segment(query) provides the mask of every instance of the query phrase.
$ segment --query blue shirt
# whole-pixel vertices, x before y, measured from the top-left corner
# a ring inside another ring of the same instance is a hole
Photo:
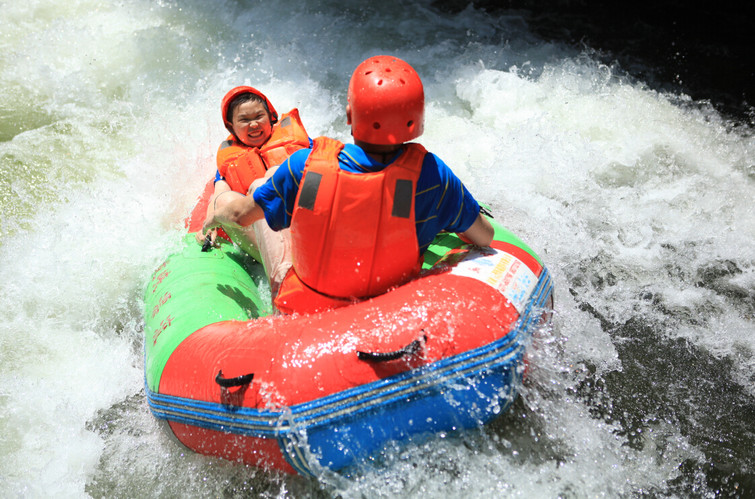
[[[464,232],[473,224],[479,213],[479,205],[460,180],[442,160],[432,153],[427,153],[424,159],[415,194],[415,223],[420,252],[423,253],[438,233],[444,230],[452,232]],[[293,154],[284,162],[267,182],[254,191],[253,196],[255,202],[263,209],[267,223],[274,231],[289,227],[305,164],[311,149],[302,149]],[[340,168],[346,171],[360,173],[379,171],[392,163],[399,155],[386,164],[374,160],[355,144],[346,144],[338,157]]]

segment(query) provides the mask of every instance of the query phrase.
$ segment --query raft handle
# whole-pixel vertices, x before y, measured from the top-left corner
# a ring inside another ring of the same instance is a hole
[[[396,360],[404,356],[409,356],[417,354],[427,340],[427,336],[425,334],[420,338],[415,340],[408,345],[401,349],[393,352],[380,353],[357,351],[358,359],[362,360],[380,362]]]
[[[215,382],[220,386],[224,388],[228,388],[242,386],[250,384],[252,381],[255,373],[251,373],[233,378],[224,378],[222,374],[222,370],[219,371],[215,378]]]
[[[212,239],[211,234],[208,233],[205,239],[201,249],[202,252],[207,252],[211,250],[213,246],[213,242]]]

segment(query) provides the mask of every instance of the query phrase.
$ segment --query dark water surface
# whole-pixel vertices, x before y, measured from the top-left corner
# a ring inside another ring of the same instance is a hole
[[[633,448],[642,449],[647,442],[644,435],[660,422],[670,423],[706,454],[703,461],[686,460],[681,467],[682,475],[664,491],[652,490],[638,495],[656,496],[703,497],[711,493],[724,497],[755,497],[755,398],[731,377],[732,363],[715,357],[684,339],[665,339],[657,332],[704,320],[669,310],[663,323],[636,317],[624,323],[614,323],[584,300],[579,306],[594,315],[611,337],[624,369],[597,376],[589,364],[577,395],[590,405],[593,415],[619,425],[619,432]],[[657,90],[686,95],[698,103],[707,101],[734,125],[755,125],[755,66],[752,54],[753,21],[740,2],[695,4],[675,1],[601,2],[558,0],[519,0],[497,1],[476,0],[472,3],[493,16],[522,15],[533,32],[546,39],[584,48],[608,65],[617,63],[626,72]],[[731,261],[698,268],[697,275],[685,276],[700,287],[716,290],[752,321],[755,311],[755,292],[729,283],[728,279],[742,271]],[[436,0],[435,5],[442,10],[459,13],[468,3],[454,0]],[[580,303],[580,278],[573,279],[571,292]],[[642,298],[653,301],[652,294]],[[755,384],[755,372],[749,378]]]
[[[755,152],[750,16],[738,5],[552,0],[473,1],[465,0],[313,0],[288,2],[172,0],[111,2],[33,0],[3,3],[0,13],[0,243],[3,304],[0,319],[0,497],[416,497],[420,498],[583,497],[755,497]],[[425,81],[428,119],[421,142],[451,165],[478,199],[540,255],[555,279],[554,329],[536,339],[528,380],[513,407],[487,428],[387,449],[363,469],[313,478],[282,476],[189,452],[169,438],[149,411],[143,390],[143,286],[184,235],[182,221],[215,169],[216,146],[227,136],[218,115],[219,100],[233,85],[250,84],[265,91],[280,111],[298,107],[310,133],[350,140],[344,113],[348,76],[362,59],[380,53],[394,54],[414,64]]]
[[[493,16],[516,12],[524,16],[533,32],[544,38],[596,50],[599,58],[608,63],[618,61],[624,70],[655,88],[688,95],[695,101],[708,100],[720,111],[739,121],[755,124],[755,58],[752,54],[753,40],[753,19],[745,2],[683,2],[670,0],[619,2],[606,2],[583,0],[474,0],[472,5],[486,10]],[[463,0],[436,0],[435,5],[444,10],[458,12],[470,3]]]

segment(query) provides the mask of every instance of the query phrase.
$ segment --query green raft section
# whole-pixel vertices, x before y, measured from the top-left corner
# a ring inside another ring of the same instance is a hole
[[[174,350],[183,340],[194,332],[212,323],[231,320],[246,321],[272,314],[267,283],[263,292],[268,297],[263,299],[256,283],[266,282],[262,266],[231,243],[223,241],[219,247],[203,253],[193,234],[186,234],[181,250],[171,255],[154,273],[145,291],[145,375],[148,389],[157,393],[163,368]],[[464,244],[454,233],[444,233],[437,236],[426,252],[423,268],[430,268],[440,260],[448,251]],[[491,219],[496,230],[495,239],[515,245],[525,250],[541,263],[539,257],[515,235]]]

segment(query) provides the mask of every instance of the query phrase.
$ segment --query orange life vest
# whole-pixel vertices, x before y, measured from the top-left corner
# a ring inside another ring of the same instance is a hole
[[[246,194],[251,183],[255,180],[264,176],[267,169],[282,163],[296,150],[309,147],[309,137],[300,119],[298,109],[293,109],[288,113],[282,114],[281,119],[272,126],[272,135],[261,148],[247,146],[239,141],[232,135],[220,145],[217,155],[217,169],[234,191]]]
[[[285,279],[276,300],[276,307],[283,312],[308,312],[346,305],[356,300],[381,294],[390,288],[408,281],[418,273],[421,263],[415,223],[415,191],[426,150],[420,144],[405,144],[404,151],[395,162],[378,172],[356,173],[340,169],[337,157],[345,145],[335,140],[321,137],[316,139],[306,164],[294,207],[291,224],[293,267]]]

